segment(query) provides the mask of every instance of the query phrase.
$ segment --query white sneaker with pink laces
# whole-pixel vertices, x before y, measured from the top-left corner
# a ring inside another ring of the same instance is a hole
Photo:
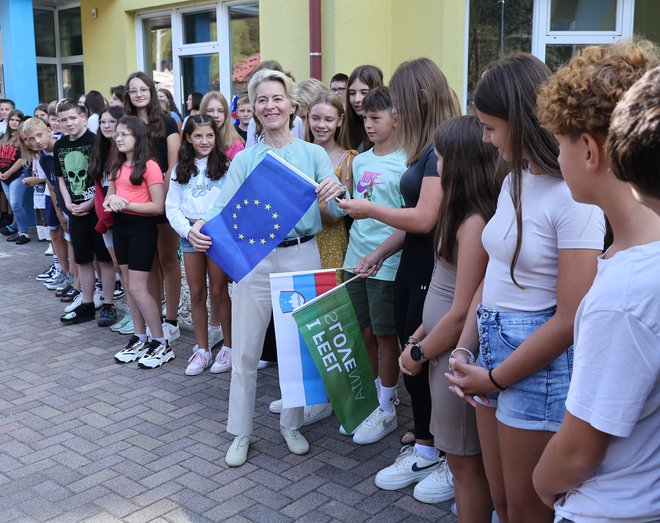
[[[210,372],[216,374],[225,372],[232,369],[231,356],[231,349],[223,345],[216,355],[214,363],[211,367]]]
[[[201,374],[211,363],[212,358],[211,356],[211,352],[206,350],[197,348],[197,345],[191,357],[189,358],[187,367],[185,371],[185,375],[190,376],[195,376]]]

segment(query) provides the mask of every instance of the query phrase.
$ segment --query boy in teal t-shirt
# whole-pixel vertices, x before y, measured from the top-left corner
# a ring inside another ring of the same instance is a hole
[[[380,405],[354,433],[353,442],[360,444],[374,443],[397,428],[395,405],[398,374],[399,345],[394,318],[393,303],[394,281],[401,255],[397,253],[385,260],[377,274],[371,277],[354,281],[347,285],[365,340],[375,339],[375,344],[366,343],[376,381]],[[398,208],[403,207],[404,201],[400,191],[400,179],[406,169],[406,155],[396,149],[395,138],[396,119],[392,112],[391,96],[387,87],[379,87],[369,92],[363,102],[365,125],[368,137],[374,144],[373,148],[357,156],[353,163],[354,184],[353,199],[364,198],[384,206]],[[344,265],[350,268],[354,267],[389,237],[396,229],[375,219],[355,219],[352,225]],[[353,277],[353,273],[346,271],[346,279]]]

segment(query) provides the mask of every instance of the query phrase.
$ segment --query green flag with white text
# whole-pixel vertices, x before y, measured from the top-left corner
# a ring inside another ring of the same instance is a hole
[[[331,402],[336,415],[347,432],[351,433],[379,406],[373,374],[359,325],[347,289],[343,285],[328,292],[297,309],[292,313],[301,334],[310,352],[323,381],[327,395]]]

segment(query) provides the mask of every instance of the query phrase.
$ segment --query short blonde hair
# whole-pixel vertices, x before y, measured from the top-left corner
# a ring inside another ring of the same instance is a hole
[[[287,96],[296,110],[290,115],[290,129],[293,128],[293,125],[299,105],[298,98],[298,91],[294,82],[283,72],[270,69],[264,69],[256,72],[249,81],[248,88],[248,96],[254,113],[255,112],[256,96],[257,87],[262,83],[269,81],[274,81],[279,82],[283,85]]]

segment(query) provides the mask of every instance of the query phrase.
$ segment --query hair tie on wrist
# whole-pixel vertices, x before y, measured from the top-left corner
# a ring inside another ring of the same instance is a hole
[[[410,344],[418,344],[421,342],[416,337],[412,336],[410,336],[407,343]]]
[[[498,384],[495,380],[492,374],[493,370],[494,369],[489,369],[488,374],[491,381],[496,387],[498,389],[501,391],[507,390],[506,389],[506,387],[503,387]]]

